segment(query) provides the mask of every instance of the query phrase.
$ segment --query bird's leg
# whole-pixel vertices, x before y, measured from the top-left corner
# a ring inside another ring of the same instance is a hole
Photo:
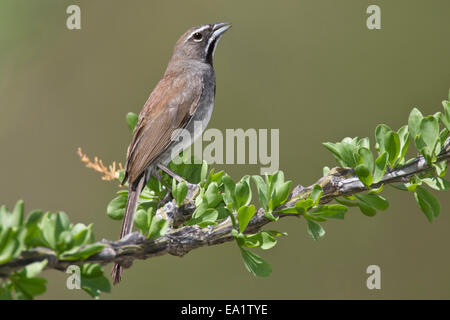
[[[177,174],[175,173],[165,166],[161,164],[158,164],[158,168],[165,172],[166,173],[171,176],[179,182],[183,182],[187,183],[187,181]]]

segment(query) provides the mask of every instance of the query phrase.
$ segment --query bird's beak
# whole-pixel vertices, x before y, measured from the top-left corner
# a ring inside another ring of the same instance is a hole
[[[231,23],[225,22],[224,23],[220,23],[214,24],[213,28],[213,32],[212,37],[215,39],[219,38],[222,34],[228,30],[232,26]]]

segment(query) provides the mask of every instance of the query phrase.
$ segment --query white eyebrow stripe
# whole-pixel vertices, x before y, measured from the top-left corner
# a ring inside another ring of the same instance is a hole
[[[208,26],[210,25],[205,25],[193,31],[189,36],[189,37],[186,38],[185,42],[191,38],[193,34],[198,33],[196,32],[200,32],[210,27]]]

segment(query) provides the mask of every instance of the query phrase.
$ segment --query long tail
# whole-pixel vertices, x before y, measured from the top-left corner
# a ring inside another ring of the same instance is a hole
[[[130,184],[128,197],[120,235],[120,240],[132,231],[134,219],[134,215],[138,202],[141,191],[142,191],[145,180],[145,173],[143,175]],[[123,267],[115,263],[111,273],[114,285],[120,282],[122,275],[123,271]]]

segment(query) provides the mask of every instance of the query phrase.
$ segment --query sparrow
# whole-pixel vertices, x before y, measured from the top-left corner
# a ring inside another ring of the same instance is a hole
[[[128,149],[122,184],[128,181],[129,187],[128,197],[120,234],[121,239],[131,232],[134,220],[134,216],[140,194],[152,175],[156,176],[156,169],[160,166],[166,166],[172,159],[172,149],[184,150],[204,131],[210,119],[213,110],[216,87],[213,63],[213,58],[216,47],[222,35],[231,27],[231,23],[215,23],[191,28],[179,38],[174,47],[173,53],[166,70],[162,78],[151,93],[139,115],[137,124],[134,130],[132,139]],[[115,264],[112,271],[113,283],[117,284],[121,279],[123,271],[123,266]],[[176,135],[177,129],[186,129],[192,137],[189,141],[185,139],[177,139]],[[197,127],[194,131],[194,122],[197,122]],[[198,130],[198,124],[201,123],[201,130]]]

